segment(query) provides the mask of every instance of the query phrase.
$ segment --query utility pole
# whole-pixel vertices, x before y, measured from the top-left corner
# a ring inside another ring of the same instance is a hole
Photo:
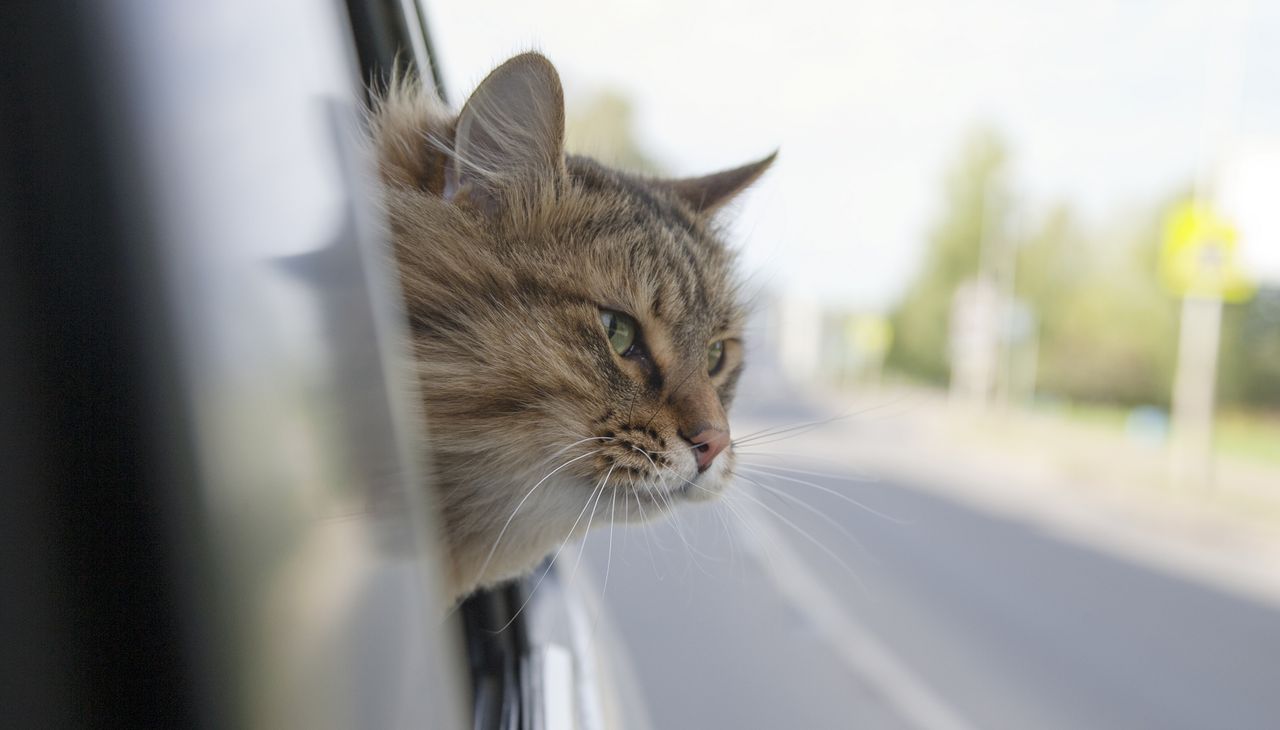
[[[1213,485],[1213,455],[1212,451],[1216,377],[1221,325],[1222,300],[1214,297],[1186,296],[1182,302],[1178,354],[1173,393],[1173,424],[1170,467],[1171,479],[1175,487],[1207,487]]]
[[[1253,287],[1244,276],[1238,264],[1236,229],[1204,204],[1193,202],[1177,208],[1167,219],[1164,245],[1161,252],[1160,273],[1165,286],[1182,301],[1178,354],[1173,391],[1173,430],[1170,455],[1170,479],[1178,487],[1207,487],[1213,484],[1213,418],[1223,302],[1243,302],[1253,294]]]
[[[1240,270],[1236,255],[1237,230],[1214,211],[1217,167],[1234,136],[1242,93],[1244,34],[1250,10],[1250,0],[1226,0],[1207,30],[1205,88],[1199,161],[1194,200],[1176,209],[1166,223],[1165,241],[1161,252],[1160,273],[1165,286],[1182,300],[1178,353],[1173,392],[1173,429],[1170,454],[1170,481],[1177,487],[1210,487],[1213,482],[1213,425],[1223,303],[1248,300],[1253,289]]]

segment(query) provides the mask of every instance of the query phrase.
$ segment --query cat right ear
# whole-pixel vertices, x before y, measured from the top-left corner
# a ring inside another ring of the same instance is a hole
[[[741,193],[765,173],[779,154],[776,151],[755,162],[732,169],[699,177],[663,181],[658,183],[682,199],[699,214],[710,215]]]
[[[565,173],[563,148],[565,123],[563,92],[557,72],[546,58],[536,53],[525,53],[506,61],[483,80],[465,104],[457,120],[452,155],[446,165],[444,199],[473,205],[490,214],[496,212],[510,195],[528,195],[534,198],[548,185],[553,185]]]

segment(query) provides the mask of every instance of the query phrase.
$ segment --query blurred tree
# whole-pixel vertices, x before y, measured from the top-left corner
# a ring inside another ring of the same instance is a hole
[[[1052,208],[1038,229],[1022,242],[1017,254],[1016,295],[1034,307],[1038,318],[1041,338],[1052,339],[1056,334],[1056,325],[1061,320],[1063,304],[1068,294],[1088,274],[1087,258],[1084,254],[1086,238],[1071,207],[1065,204],[1059,204]]]
[[[634,112],[630,101],[619,93],[607,89],[570,106],[566,122],[566,148],[571,152],[585,154],[609,165],[633,172],[652,174],[659,172],[659,168],[638,144],[634,130]]]
[[[1083,231],[1066,206],[1059,206],[1019,251],[1018,295],[1032,306],[1040,321],[1040,350],[1037,391],[1072,400],[1115,403],[1168,405],[1177,341],[1177,306],[1159,285],[1156,267],[1163,207],[1125,216],[1103,231]]]
[[[1254,298],[1244,304],[1226,307],[1224,313],[1218,392],[1220,402],[1239,407],[1280,409],[1280,288],[1262,288]]]
[[[949,373],[947,351],[949,314],[954,293],[959,283],[978,274],[984,238],[1004,236],[1011,202],[1002,174],[1006,161],[1006,147],[1000,135],[992,129],[982,128],[969,136],[955,165],[946,176],[944,186],[946,202],[941,219],[932,232],[923,265],[890,318],[896,335],[887,359],[888,367],[930,382],[945,383]]]
[[[1010,246],[1015,246],[1014,294],[1034,312],[1038,341],[1037,392],[1073,401],[1169,406],[1178,343],[1179,303],[1159,283],[1158,260],[1166,215],[1187,195],[1171,196],[1159,204],[1122,213],[1103,226],[1083,226],[1066,203],[1053,207],[1026,240],[1013,241],[1008,226],[1013,204],[1002,173],[1008,161],[1006,149],[998,134],[985,128],[968,137],[957,162],[945,177],[945,207],[931,235],[922,266],[892,316],[895,338],[887,359],[888,367],[929,382],[944,384],[950,375],[947,354],[950,307],[958,284],[980,274],[996,279]],[[1221,404],[1250,408],[1280,408],[1280,290],[1262,290],[1251,302],[1225,307],[1220,355],[1218,397]]]

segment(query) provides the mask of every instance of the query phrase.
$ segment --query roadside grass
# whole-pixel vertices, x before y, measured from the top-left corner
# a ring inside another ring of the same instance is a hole
[[[1216,415],[1214,427],[1214,449],[1217,454],[1270,466],[1280,466],[1280,414],[1263,412],[1227,411]],[[1054,415],[1081,427],[1136,437],[1131,431],[1133,409],[1119,406],[1096,404],[1050,402],[1037,404],[1033,410],[1042,415]]]
[[[1272,465],[1280,465],[1280,414],[1261,415],[1252,413],[1238,412],[1222,414],[1216,419],[1215,446],[1220,453],[1227,454]]]

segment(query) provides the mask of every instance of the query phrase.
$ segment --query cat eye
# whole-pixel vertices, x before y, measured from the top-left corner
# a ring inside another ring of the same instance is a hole
[[[612,348],[618,355],[625,356],[631,351],[635,344],[638,327],[634,319],[627,315],[612,310],[600,310],[600,318],[606,332],[607,338]]]
[[[714,375],[720,370],[724,363],[725,346],[723,339],[712,343],[708,348],[707,353],[707,368],[709,374]]]

